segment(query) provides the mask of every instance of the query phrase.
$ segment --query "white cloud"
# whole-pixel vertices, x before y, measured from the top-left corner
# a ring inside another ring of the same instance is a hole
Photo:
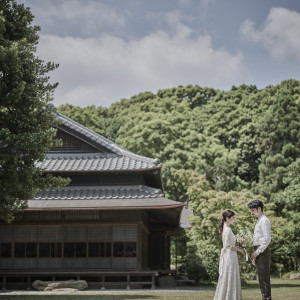
[[[178,0],[178,4],[181,6],[187,6],[192,4],[196,2],[192,0]],[[206,5],[207,5],[211,3],[215,3],[217,1],[215,0],[198,0],[196,1],[201,3],[199,4]]]
[[[33,12],[36,16],[36,20],[38,24],[42,23],[43,25],[42,29],[46,28],[48,32],[57,32],[57,35],[67,36],[65,35],[74,36],[86,36],[88,37],[93,36],[104,30],[113,30],[122,29],[125,23],[124,17],[129,13],[125,11],[122,11],[122,15],[118,13],[114,9],[103,3],[93,0],[87,0],[83,1],[79,0],[63,0],[65,1],[57,0],[48,1],[30,0],[24,0],[29,6],[33,3]]]
[[[300,13],[283,8],[272,8],[262,28],[256,30],[254,27],[255,25],[252,21],[246,20],[243,24],[240,30],[241,34],[247,39],[256,43],[260,43],[270,52],[273,57],[282,59],[285,58],[294,57],[300,61],[300,36],[299,32],[300,24]]]
[[[176,33],[172,34],[159,30],[140,39],[125,41],[120,38],[108,35],[103,35],[92,38],[85,38],[62,37],[51,35],[41,35],[37,54],[46,61],[52,61],[60,64],[59,69],[50,74],[51,78],[60,83],[55,94],[54,105],[59,105],[67,102],[76,105],[84,106],[92,104],[106,106],[123,98],[128,98],[140,92],[149,91],[155,92],[160,89],[189,84],[196,84],[224,89],[243,82],[242,74],[243,64],[243,59],[241,54],[234,55],[224,50],[216,50],[212,48],[210,36],[206,35],[194,37],[188,27],[178,25]]]

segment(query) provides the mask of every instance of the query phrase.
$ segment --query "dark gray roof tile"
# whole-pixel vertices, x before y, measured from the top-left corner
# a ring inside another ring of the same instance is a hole
[[[70,200],[79,199],[83,200],[88,199],[119,199],[150,198],[155,198],[164,196],[161,190],[149,187],[142,185],[130,185],[126,186],[71,186],[63,187],[59,189],[55,188],[51,190],[49,189],[40,192],[35,196],[34,200],[38,200],[42,199],[47,200],[55,200],[66,199]]]
[[[137,157],[132,157],[118,156],[113,154],[105,155],[98,153],[47,153],[44,161],[37,165],[46,171],[53,172],[58,172],[62,171],[66,172],[75,171],[123,171],[130,170],[150,169],[157,168],[158,166],[149,161],[139,161]]]
[[[151,209],[158,209],[165,208],[180,207],[185,204],[164,198],[164,196],[161,190],[141,185],[131,185],[129,186],[71,186],[63,187],[60,189],[55,188],[51,190],[41,191],[36,195],[34,199],[28,201],[28,209],[81,209],[85,208],[108,209],[116,209],[121,208],[130,209],[134,208]]]
[[[129,159],[129,162],[124,164],[126,164],[125,168],[136,169],[140,169],[145,168],[144,165],[146,165],[151,168],[158,167],[162,165],[159,159],[154,159],[142,156],[135,154],[128,150],[127,150],[111,141],[87,128],[71,119],[57,112],[56,114],[56,118],[61,121],[63,125],[68,127],[81,134],[87,138],[92,140],[97,143],[101,146],[108,149],[113,152],[114,156],[121,157]],[[120,162],[113,160],[111,163],[113,168],[117,168],[120,166]]]

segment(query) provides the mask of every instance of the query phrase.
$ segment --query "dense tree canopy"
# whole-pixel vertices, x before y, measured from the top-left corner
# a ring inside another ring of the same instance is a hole
[[[275,86],[269,86],[261,90],[251,85],[233,86],[230,92],[192,85],[160,90],[156,94],[145,92],[112,104],[109,108],[91,106],[84,108],[68,105],[59,106],[60,112],[137,154],[158,158],[162,161],[166,196],[179,201],[185,201],[195,213],[191,220],[192,229],[181,234],[180,263],[185,265],[188,272],[197,279],[205,278],[216,279],[221,238],[217,231],[217,225],[221,212],[228,207],[237,212],[237,221],[233,231],[246,228],[253,230],[255,221],[249,214],[246,203],[254,199],[262,199],[266,205],[266,212],[272,222],[272,270],[276,273],[280,267],[286,271],[299,270],[300,240],[299,211],[300,201],[300,81],[289,79]],[[50,176],[44,177],[36,163],[43,160],[45,152],[57,143],[53,126],[55,122],[54,109],[50,104],[56,84],[50,84],[48,73],[58,66],[52,63],[45,63],[36,56],[39,27],[30,25],[33,19],[30,10],[12,0],[1,0],[0,7],[0,218],[10,222],[15,210],[26,206],[26,200],[32,198],[38,189],[66,184],[66,180]],[[241,269],[248,273],[252,267],[243,262]]]
[[[50,63],[44,64],[35,54],[38,37],[37,32],[40,28],[30,25],[33,17],[29,9],[10,0],[1,0],[0,5],[0,105],[0,213],[0,217],[8,221],[12,218],[14,210],[26,206],[26,200],[31,199],[39,188],[43,188],[47,185],[60,184],[65,182],[51,177],[42,177],[41,171],[35,163],[43,160],[44,154],[53,144],[53,137],[56,131],[51,127],[55,120],[54,113],[54,108],[48,105],[52,98],[52,94],[57,84],[49,84],[48,72],[56,68],[56,64]]]
[[[299,216],[300,192],[299,188],[300,114],[300,81],[290,79],[278,85],[259,90],[254,86],[241,85],[228,91],[223,91],[189,85],[159,91],[155,94],[147,92],[116,102],[106,109],[93,107],[80,108],[68,105],[58,108],[65,114],[113,140],[125,148],[142,155],[159,158],[163,163],[163,172],[166,196],[179,201],[186,201],[194,212],[193,227],[183,239],[186,246],[181,248],[185,252],[182,256],[182,263],[188,264],[187,257],[193,262],[190,267],[195,268],[194,261],[201,265],[201,270],[211,278],[216,278],[219,250],[221,243],[220,236],[217,232],[217,221],[223,209],[230,208],[237,212],[238,221],[234,229],[249,228],[253,230],[255,220],[250,217],[246,204],[249,200],[260,198],[266,203],[267,215],[271,218],[273,235],[272,248],[273,252],[272,265],[274,273],[279,266],[288,271],[299,268]],[[250,265],[243,265],[244,271],[249,271]]]

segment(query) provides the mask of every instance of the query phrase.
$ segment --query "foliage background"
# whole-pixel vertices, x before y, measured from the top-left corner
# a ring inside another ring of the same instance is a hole
[[[57,131],[52,127],[55,122],[54,106],[47,105],[53,100],[53,93],[57,85],[49,83],[49,73],[58,66],[52,62],[45,63],[36,56],[36,49],[39,37],[37,33],[41,28],[31,25],[33,16],[28,8],[11,0],[0,0],[0,7],[0,220],[12,221],[14,212],[27,206],[27,199],[32,199],[39,189],[43,189],[49,186],[59,186],[68,184],[68,180],[50,175],[42,176],[42,171],[35,162],[43,161],[46,151],[56,145],[55,135]]]
[[[166,196],[177,201],[187,202],[194,212],[191,222],[193,226],[190,230],[180,232],[175,239],[179,241],[178,250],[179,263],[192,279],[217,279],[218,259],[222,240],[216,229],[222,210],[229,208],[237,211],[237,220],[234,231],[244,228],[253,230],[255,221],[249,214],[246,204],[253,199],[261,199],[266,205],[266,213],[272,222],[272,271],[277,274],[281,268],[286,272],[299,269],[300,239],[299,219],[300,187],[300,81],[289,79],[278,85],[259,90],[254,86],[233,86],[230,91],[222,91],[196,85],[182,86],[160,90],[156,94],[145,92],[112,104],[109,108],[90,106],[83,108],[70,105],[59,106],[58,111],[138,154],[158,158],[163,162],[163,175]],[[52,127],[55,120],[53,107],[47,105],[53,100],[53,93],[57,85],[49,83],[49,72],[58,67],[53,63],[45,63],[36,56],[39,26],[31,26],[33,16],[28,9],[12,0],[1,0],[0,5],[0,199],[0,217],[10,221],[14,210],[24,207],[26,200],[32,198],[38,189],[55,185],[60,186],[69,182],[60,178],[44,177],[35,162],[43,160],[45,151],[53,146],[55,131]],[[253,268],[242,261],[242,269],[246,274]]]
[[[233,86],[230,91],[222,91],[209,88],[191,85],[161,90],[156,93],[146,92],[115,103],[108,108],[90,106],[82,108],[67,104],[57,108],[60,112],[137,154],[158,158],[162,161],[166,196],[177,201],[184,201],[195,212],[191,220],[192,228],[176,237],[178,244],[178,264],[183,266],[189,276],[198,280],[205,279],[217,279],[218,261],[221,245],[221,237],[217,230],[217,225],[222,211],[227,208],[237,212],[237,221],[233,229],[235,233],[240,229],[254,229],[255,221],[250,215],[246,205],[252,199],[261,199],[266,205],[265,211],[272,224],[272,272],[276,274],[281,268],[283,272],[299,269],[299,244],[300,162],[299,158],[300,124],[300,81],[289,79],[278,85],[259,90],[254,86],[242,85],[238,87]],[[241,258],[243,273],[254,272],[253,267]]]

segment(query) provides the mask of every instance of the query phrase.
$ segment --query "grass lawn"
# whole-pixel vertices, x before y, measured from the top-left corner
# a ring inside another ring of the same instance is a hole
[[[196,300],[206,300],[213,299],[214,294],[214,290],[194,291],[180,291],[172,290],[165,292],[157,290],[155,291],[145,291],[135,290],[118,292],[106,290],[107,291],[87,291],[83,293],[79,292],[75,294],[55,295],[4,295],[0,293],[0,299],[14,299],[35,300],[39,299],[46,300],[75,300],[79,299],[90,300],[127,300],[131,299],[138,300]],[[300,300],[300,280],[289,280],[271,279],[272,287],[272,296],[273,300]],[[243,297],[244,300],[260,300],[261,298],[258,281],[249,281],[248,286],[242,289]]]

